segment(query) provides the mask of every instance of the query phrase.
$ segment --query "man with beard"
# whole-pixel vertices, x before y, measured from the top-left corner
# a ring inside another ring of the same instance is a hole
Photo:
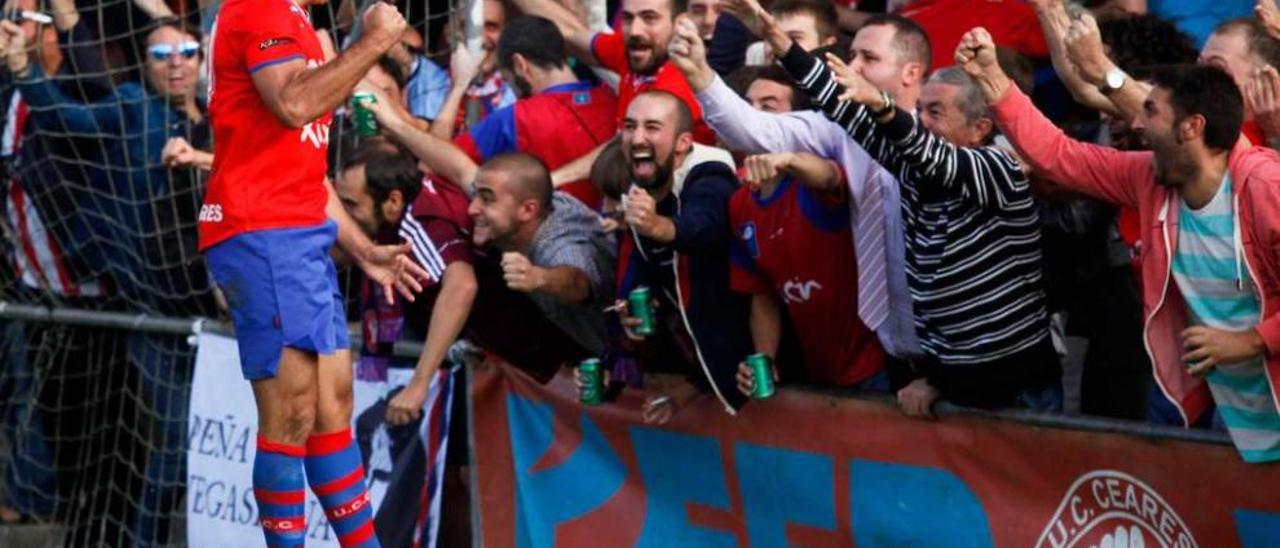
[[[1134,126],[1150,145],[1151,152],[1123,152],[1070,140],[1040,113],[1025,95],[1011,86],[996,62],[989,35],[979,27],[965,36],[956,54],[958,63],[978,81],[1000,127],[1032,168],[1053,180],[1106,201],[1138,208],[1148,247],[1142,258],[1145,341],[1164,397],[1165,413],[1154,405],[1151,419],[1190,426],[1211,421],[1213,404],[1246,462],[1280,460],[1280,414],[1275,387],[1280,386],[1280,317],[1276,313],[1280,258],[1274,244],[1280,236],[1280,159],[1270,150],[1251,147],[1239,139],[1244,103],[1235,81],[1216,67],[1181,67],[1158,74]]]
[[[618,270],[618,295],[624,299],[636,287],[647,286],[654,301],[654,334],[643,338],[632,329],[639,321],[624,312],[622,322],[630,347],[648,371],[658,364],[676,366],[689,379],[666,392],[654,394],[644,404],[645,421],[663,423],[701,391],[713,391],[731,414],[744,401],[733,380],[737,365],[749,353],[750,343],[746,323],[750,306],[746,296],[730,290],[728,202],[738,184],[730,166],[713,160],[688,167],[693,144],[691,115],[681,99],[665,91],[646,91],[635,97],[627,111],[622,132],[622,147],[633,184],[623,197],[625,218],[631,235],[622,238]],[[676,173],[688,169],[684,178],[677,178]]]
[[[692,115],[694,141],[711,146],[715,141],[715,134],[704,122],[700,108],[682,73],[668,61],[667,47],[673,36],[676,17],[684,13],[687,7],[687,0],[623,0],[621,8],[622,33],[595,32],[589,29],[569,11],[552,0],[514,0],[525,13],[538,13],[554,21],[564,35],[573,54],[579,58],[619,74],[621,78],[618,88],[619,98],[616,120],[621,128],[631,100],[647,90],[662,90],[679,97]],[[581,178],[585,177],[595,154],[581,166]]]

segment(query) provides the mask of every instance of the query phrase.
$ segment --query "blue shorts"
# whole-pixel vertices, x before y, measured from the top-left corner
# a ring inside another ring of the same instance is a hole
[[[243,375],[250,380],[275,377],[282,348],[290,347],[319,354],[330,354],[350,346],[346,326],[344,303],[337,282],[335,266],[328,253],[336,239],[337,227],[331,220],[313,227],[263,230],[239,234],[208,249],[205,253],[209,270],[226,298],[236,333]]]

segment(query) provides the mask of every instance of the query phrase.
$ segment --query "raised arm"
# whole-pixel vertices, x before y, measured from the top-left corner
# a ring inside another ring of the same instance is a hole
[[[452,142],[422,130],[414,124],[411,116],[397,108],[375,88],[367,88],[378,96],[378,100],[368,106],[373,112],[380,126],[386,130],[392,138],[402,145],[437,174],[469,192],[478,169],[476,163]]]
[[[958,191],[961,196],[983,208],[999,210],[1027,206],[1030,198],[1028,179],[1016,161],[1005,152],[995,147],[975,148],[958,146],[931,132],[922,121],[887,101],[888,95],[877,89],[837,57],[829,54],[828,62],[842,89],[841,99],[858,103],[879,114],[873,115],[878,125],[877,131],[889,145],[885,155],[894,157],[913,174],[912,180],[917,184],[931,184]]]
[[[333,110],[350,96],[356,84],[377,61],[380,56],[398,41],[406,26],[404,19],[391,4],[376,2],[366,12],[364,18],[365,33],[349,48],[335,59],[317,68],[308,68],[307,63],[302,57],[273,59],[250,68],[255,86],[267,107],[287,126],[297,129]]]
[[[1065,38],[1065,45],[1069,59],[1080,77],[1088,85],[1093,86],[1095,90],[1108,89],[1104,96],[1114,106],[1107,112],[1112,112],[1131,122],[1142,113],[1143,105],[1152,87],[1125,75],[1120,88],[1112,89],[1108,84],[1108,75],[1119,70],[1117,66],[1106,56],[1097,24],[1093,17],[1084,13],[1080,18],[1072,22]]]
[[[70,132],[88,135],[120,133],[124,131],[121,104],[128,104],[128,101],[104,100],[90,105],[66,96],[60,88],[44,75],[41,67],[30,57],[30,45],[26,43],[25,34],[17,24],[7,21],[0,21],[0,34],[7,47],[5,58],[6,66],[14,77],[25,101],[32,107],[32,115],[37,117],[41,124],[49,128],[63,127]],[[138,89],[131,86],[121,88],[122,93]]]
[[[827,139],[832,133],[815,126],[830,123],[825,120],[763,112],[755,109],[730,89],[714,71],[707,60],[705,45],[692,21],[682,18],[676,24],[676,36],[669,49],[670,58],[684,74],[703,109],[704,118],[722,140],[732,148],[751,153],[778,152],[798,150],[829,157],[833,155],[834,144]]]
[[[1096,88],[1083,80],[1068,57],[1065,40],[1071,25],[1071,17],[1063,0],[1031,0],[1031,4],[1039,21],[1048,47],[1053,68],[1061,81],[1076,101],[1090,108],[1107,112],[1114,115],[1118,114],[1110,100]]]
[[[1034,171],[1062,185],[1112,203],[1137,206],[1137,193],[1150,179],[1151,154],[1147,152],[1126,152],[1072,140],[1034,107],[1029,99],[1014,86],[1000,68],[996,60],[994,44],[985,29],[975,28],[963,37],[957,50],[956,62],[976,81],[993,110],[996,123],[1023,159],[1031,165]]]

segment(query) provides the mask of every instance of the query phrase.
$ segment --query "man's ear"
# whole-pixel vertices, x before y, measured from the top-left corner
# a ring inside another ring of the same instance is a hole
[[[403,194],[400,190],[394,189],[389,192],[387,197],[383,202],[381,207],[382,218],[390,220],[398,219],[405,208],[405,198]]]
[[[994,121],[990,118],[985,117],[981,117],[970,125],[975,134],[975,142],[980,143],[987,143],[995,129]]]
[[[1199,139],[1203,140],[1207,124],[1206,118],[1200,113],[1185,117],[1178,125],[1177,130],[1184,143],[1193,139]]]
[[[692,132],[685,132],[678,135],[674,148],[674,152],[682,154],[687,153],[691,150],[694,143]]]
[[[918,84],[923,81],[925,74],[924,66],[920,63],[916,62],[908,62],[903,67],[901,77],[904,85]]]

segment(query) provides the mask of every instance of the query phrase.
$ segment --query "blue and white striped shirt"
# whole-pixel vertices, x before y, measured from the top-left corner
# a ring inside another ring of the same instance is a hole
[[[1229,173],[1215,197],[1203,208],[1194,211],[1183,202],[1180,208],[1180,233],[1172,268],[1174,279],[1188,307],[1190,324],[1232,331],[1252,330],[1261,320],[1261,301],[1238,248],[1232,204],[1232,183]],[[1280,460],[1280,417],[1266,377],[1264,358],[1260,356],[1243,362],[1217,365],[1206,377],[1219,413],[1243,459],[1250,463]]]

